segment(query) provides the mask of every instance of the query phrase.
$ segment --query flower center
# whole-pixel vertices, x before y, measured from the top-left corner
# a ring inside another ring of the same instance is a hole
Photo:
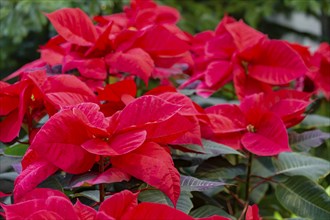
[[[35,97],[33,93],[31,96],[31,100],[34,101],[35,101]]]
[[[253,125],[249,124],[246,128],[248,132],[255,133],[256,131],[255,127]]]
[[[132,26],[128,28],[128,30],[135,31],[137,31],[137,28],[136,28]]]

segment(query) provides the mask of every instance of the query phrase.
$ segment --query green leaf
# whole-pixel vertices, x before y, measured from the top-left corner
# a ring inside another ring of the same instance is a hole
[[[16,177],[17,179],[18,174],[15,172],[6,172],[4,173],[0,173],[0,179],[6,180],[15,181]]]
[[[330,197],[326,193],[323,188],[318,185],[314,182],[303,176],[295,176],[291,177],[286,181],[277,185],[275,192],[277,198],[281,204],[289,210],[302,217],[307,217],[313,219],[330,219]]]
[[[51,176],[49,177],[37,186],[40,188],[49,188],[58,190],[63,192],[63,188],[61,184],[55,177],[56,176]]]
[[[242,156],[244,156],[244,155],[230,147],[219,143],[208,140],[203,139],[202,142],[204,149],[205,149],[203,153],[208,154],[215,156],[222,155],[230,154],[234,154]]]
[[[30,145],[24,144],[17,143],[19,144],[15,144],[9,147],[5,148],[4,153],[7,157],[8,156],[23,157],[29,146]]]
[[[300,126],[303,127],[325,127],[330,125],[330,118],[328,117],[318,115],[314,114],[310,114],[301,122]]]
[[[217,181],[213,181],[201,180],[197,178],[194,177],[181,175],[180,182],[181,180],[181,190],[184,191],[203,191],[221,186],[225,185],[227,183]]]
[[[242,156],[244,156],[244,155],[230,147],[225,145],[208,140],[202,139],[203,148],[200,147],[202,146],[192,144],[190,145],[185,145],[185,148],[201,153],[181,153],[184,155],[188,157],[194,158],[196,159],[197,158],[205,160],[211,157],[213,157],[221,155],[234,154]]]
[[[86,190],[88,191],[84,191],[79,193],[75,193],[73,196],[74,198],[77,197],[85,197],[92,200],[96,202],[97,202],[101,201],[99,200],[100,196],[99,190]]]
[[[232,216],[227,213],[222,209],[218,207],[211,205],[204,205],[192,211],[190,214],[192,217],[197,218],[209,217],[213,215],[217,215],[230,218],[231,219],[236,219],[236,218]]]
[[[191,200],[192,196],[193,197],[191,193],[186,191],[181,191],[180,196],[177,203],[176,208],[177,209],[183,211],[183,212],[188,214],[191,210],[193,208],[193,204]]]
[[[284,220],[311,220],[308,218],[295,217],[293,218],[284,218]]]
[[[253,189],[254,190],[250,193],[249,197],[251,201],[255,204],[258,204],[262,199],[265,195],[269,187],[269,185],[268,183],[265,183],[261,184]],[[253,182],[255,183],[250,185],[254,186],[258,183],[255,181]]]
[[[298,134],[300,133],[293,132],[289,133],[289,142],[291,146],[292,147],[300,151],[308,151],[313,147],[318,147],[328,139],[330,138],[330,133],[326,133],[321,131],[322,130],[310,130],[312,131],[308,131]]]
[[[140,192],[138,197],[139,199],[139,201],[145,202],[149,202],[156,203],[165,204],[169,205],[173,207],[172,203],[166,195],[160,191],[156,189],[151,189],[149,190],[145,190],[141,192]]]
[[[221,180],[226,179],[231,180],[236,177],[240,175],[244,175],[245,173],[245,166],[241,164],[235,166],[229,165],[219,167],[213,164],[208,163],[206,162],[197,168],[196,173],[196,177],[203,179],[217,180]]]
[[[275,175],[275,168],[273,164],[272,157],[258,157],[253,160],[252,167],[252,171],[251,171],[253,175],[257,175],[258,176],[267,178],[268,177]]]
[[[140,192],[138,197],[139,201],[156,203],[165,204],[170,206],[173,207],[173,205],[169,198],[162,192],[158,190],[154,189],[150,190],[147,190]],[[176,208],[188,214],[193,207],[193,204],[191,200],[192,196],[193,195],[189,192],[185,191],[181,191],[180,196],[177,203]]]
[[[178,91],[178,92],[187,96],[189,96],[193,95],[198,91],[194,89],[181,89],[179,90]]]
[[[0,155],[0,174],[5,172],[12,171],[13,168],[17,166],[17,164],[20,164],[22,159],[21,157],[17,157],[7,156]],[[16,171],[15,168],[14,170]]]
[[[330,171],[330,162],[322,159],[310,156],[303,155],[298,153],[282,153],[278,155],[278,159],[273,158],[276,169],[276,174],[284,174],[292,176],[296,175],[300,175],[305,176],[315,181],[322,177],[327,175]]]

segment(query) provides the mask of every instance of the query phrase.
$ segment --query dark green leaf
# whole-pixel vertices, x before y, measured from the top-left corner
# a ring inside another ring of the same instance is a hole
[[[201,180],[194,177],[189,176],[185,176],[181,175],[180,182],[181,180],[181,190],[184,191],[203,191],[225,185],[227,183],[216,181],[218,182],[213,181]]]
[[[203,179],[217,180],[221,180],[228,179],[230,180],[240,175],[244,175],[245,173],[245,165],[240,164],[235,166],[229,164],[222,166],[217,166],[217,164],[209,163],[209,161],[207,161],[197,168],[196,173],[196,177]]]
[[[203,148],[201,147],[202,146],[190,144],[192,145],[185,145],[185,148],[201,153],[183,153],[181,154],[187,157],[196,158],[205,160],[209,158],[219,156],[219,155],[234,154],[242,156],[244,156],[239,152],[228,146],[221,144],[208,140],[202,139]]]
[[[312,220],[310,218],[306,218],[297,217],[293,218],[286,218],[283,220]]]
[[[25,153],[29,146],[27,144],[23,144],[17,143],[19,144],[15,144],[9,147],[5,148],[4,153],[7,156],[15,156],[20,157],[24,156]]]
[[[16,177],[17,179],[18,174],[15,172],[7,172],[5,173],[0,173],[0,179],[6,180],[15,181]]]
[[[12,171],[13,169],[13,164],[16,164],[21,163],[21,159],[23,158],[19,157],[14,157],[0,156],[0,173]]]
[[[204,205],[192,211],[190,214],[192,217],[197,218],[209,217],[213,215],[217,215],[230,218],[231,219],[236,219],[235,217],[231,216],[222,209],[218,207],[211,205]]]
[[[328,117],[318,115],[314,114],[310,114],[301,122],[300,126],[303,127],[309,127],[307,128],[314,127],[321,127],[330,126],[330,118]]]
[[[193,207],[193,204],[191,200],[192,196],[191,192],[181,191],[180,196],[177,203],[176,208],[179,210],[183,211],[185,213],[189,213]]]
[[[310,156],[303,155],[298,153],[288,153],[287,152],[279,154],[278,159],[274,159],[274,163],[276,167],[276,174],[284,174],[292,176],[296,175],[300,175],[305,176],[315,181],[322,177],[327,175],[330,171],[330,162],[322,159]]]
[[[181,89],[179,90],[178,91],[178,92],[187,96],[189,96],[193,95],[198,91],[194,89]]]
[[[141,192],[140,192],[138,197],[140,201],[145,202],[149,202],[156,203],[165,204],[169,205],[173,207],[172,203],[166,195],[160,191],[156,189],[152,189],[148,190],[145,190]]]
[[[99,199],[100,197],[99,190],[86,190],[88,191],[84,191],[79,193],[75,193],[73,196],[74,198],[77,197],[85,197],[92,200],[96,202],[97,202],[101,201]]]
[[[266,178],[270,176],[275,175],[275,168],[273,164],[272,157],[258,157],[260,158],[255,158],[252,163],[252,174],[255,175]]]
[[[308,151],[313,147],[317,147],[321,145],[326,140],[330,138],[330,133],[326,133],[321,131],[322,130],[310,130],[312,131],[308,131],[298,134],[300,133],[293,132],[289,133],[289,140],[291,147],[292,147],[300,151]]]
[[[314,182],[303,176],[295,176],[291,177],[286,181],[277,185],[275,193],[277,198],[282,204],[286,208],[291,211],[300,216],[315,219],[330,219],[330,197],[326,193],[323,188],[318,185]]]
[[[146,190],[139,193],[139,200],[143,202],[148,202],[164,204],[168,205],[172,207],[174,207],[172,203],[166,195],[160,191],[155,189],[151,189],[153,190]],[[192,196],[190,192],[187,192],[181,191],[180,196],[176,205],[176,208],[188,214],[193,207],[193,205],[191,199]]]
[[[40,188],[48,188],[55,189],[61,191],[63,191],[63,188],[59,181],[54,177],[56,176],[51,176],[48,178],[40,184],[37,186]]]
[[[265,194],[267,191],[269,187],[269,184],[268,183],[265,183],[261,184],[253,189],[253,191],[251,192],[249,197],[251,201],[255,204],[258,204],[262,199],[265,195]],[[250,184],[252,185],[252,187],[256,185],[256,181],[254,184]]]

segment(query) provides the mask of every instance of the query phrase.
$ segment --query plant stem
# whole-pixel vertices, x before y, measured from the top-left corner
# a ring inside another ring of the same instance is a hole
[[[243,205],[242,204],[244,205],[244,203],[242,203],[242,201],[238,198],[239,188],[237,187],[235,187],[235,190],[233,194],[237,196],[237,198],[233,197],[236,199],[234,200],[233,201],[233,215],[235,214],[238,209],[239,211],[239,205]],[[234,155],[235,161],[235,165],[236,167],[239,163],[239,157],[238,155]],[[232,196],[233,196],[231,192],[229,191]],[[238,181],[240,181],[239,179]]]
[[[247,167],[246,181],[245,196],[245,200],[248,204],[249,196],[249,192],[250,182],[251,172],[252,164],[253,154],[251,153],[249,153],[249,155]]]
[[[226,202],[229,214],[233,216],[234,214],[234,212],[232,206],[230,202],[230,200],[226,200]]]
[[[248,162],[247,167],[246,180],[245,197],[245,205],[240,217],[239,216],[238,220],[244,219],[243,218],[247,210],[249,204],[249,200],[250,190],[249,191],[250,185],[250,181],[251,173],[252,163],[253,155],[252,153],[248,153]]]
[[[253,177],[259,178],[262,180],[258,182],[250,189],[250,193],[259,186],[263,184],[264,183],[268,182],[279,183],[271,178],[273,178],[273,176],[267,177],[267,178],[259,176],[253,175],[250,176]]]
[[[99,191],[100,195],[99,200],[100,198],[100,202],[101,204],[104,200],[105,196],[105,188],[103,183],[99,184]],[[102,173],[104,172],[104,157],[102,156],[100,157],[99,168],[99,172]]]
[[[242,202],[241,199],[236,195],[238,194],[236,194],[229,189],[229,188],[225,186],[225,187],[228,191],[231,196],[237,201],[239,205],[244,206],[245,205],[243,200]]]

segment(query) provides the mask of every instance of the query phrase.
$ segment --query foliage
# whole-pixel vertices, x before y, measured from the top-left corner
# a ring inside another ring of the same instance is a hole
[[[0,66],[1,78],[3,78],[18,67],[37,58],[38,56],[37,50],[39,45],[45,44],[49,38],[55,35],[54,30],[46,18],[42,13],[48,13],[64,7],[79,7],[93,15],[97,15],[103,13],[111,13],[120,11],[124,2],[126,1],[119,0],[103,1],[105,0],[86,1],[88,0],[78,1],[74,0],[64,1],[24,0],[4,0],[0,2],[0,24],[1,28],[0,35],[0,44],[1,48],[0,55]]]
[[[259,0],[250,1],[210,0],[186,0],[182,1],[170,0],[157,0],[161,4],[168,5],[176,8],[182,13],[182,18],[178,24],[182,29],[191,33],[195,33],[209,29],[213,29],[221,18],[226,14],[230,14],[238,19],[242,18],[251,26],[258,29],[267,34],[272,38],[279,38],[286,33],[292,33],[299,36],[306,37],[316,40],[320,40],[329,41],[329,28],[327,28],[330,18],[330,0],[287,0],[276,1],[272,0],[265,1]],[[38,57],[37,49],[39,45],[45,44],[49,38],[55,35],[54,30],[42,13],[48,13],[64,7],[78,7],[87,12],[92,16],[95,15],[115,13],[119,12],[125,4],[128,4],[129,0],[98,0],[88,1],[84,0],[78,1],[74,0],[62,1],[40,0],[2,0],[0,3],[0,24],[1,28],[0,37],[0,45],[2,49],[0,52],[0,79],[4,77],[25,63],[30,62]],[[293,12],[302,12],[314,17],[321,23],[324,30],[321,37],[306,33],[300,32],[291,27],[282,26],[272,22],[269,16],[280,14],[290,17]]]
[[[181,27],[196,28],[197,34],[187,33],[178,27],[181,15],[177,9],[147,0],[133,0],[119,13],[114,13],[114,2],[109,3],[110,13],[100,15],[100,9],[95,7],[95,16],[89,16],[82,9],[88,5],[94,10],[93,3],[89,2],[78,8],[64,8],[46,13],[42,19],[48,19],[57,34],[39,48],[40,57],[7,76],[0,84],[0,137],[1,145],[0,190],[1,208],[0,215],[8,219],[177,219],[250,219],[295,218],[328,219],[330,215],[329,184],[330,158],[328,109],[330,97],[329,77],[330,57],[330,44],[323,42],[315,52],[299,44],[271,38],[241,21],[227,15],[206,31],[188,25],[182,20]],[[275,1],[267,1],[258,15],[247,14],[248,21],[255,24]],[[206,20],[215,15],[206,9],[215,3],[210,1],[196,13],[206,14]],[[24,5],[39,7],[27,1],[11,3],[20,9],[32,9]],[[233,5],[232,12],[241,11],[241,7],[260,7],[256,5]],[[300,10],[307,10],[307,6],[300,5]],[[285,1],[288,6],[296,3]]]

